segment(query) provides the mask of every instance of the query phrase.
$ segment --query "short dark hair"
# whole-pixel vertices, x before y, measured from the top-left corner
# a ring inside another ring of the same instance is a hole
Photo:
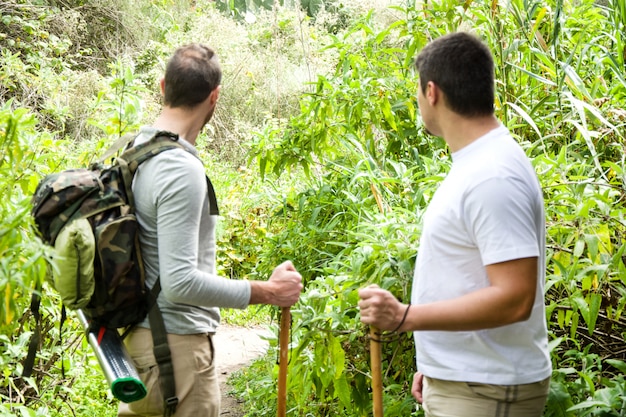
[[[490,115],[494,113],[494,64],[490,50],[478,37],[465,32],[456,32],[436,39],[424,47],[415,60],[415,66],[419,73],[421,87],[424,94],[428,82],[432,81],[443,91],[447,105],[453,111],[461,115],[469,117]]]
[[[220,85],[222,75],[217,55],[210,47],[195,43],[178,48],[167,64],[165,75],[164,104],[171,107],[194,107],[206,100],[210,93]]]

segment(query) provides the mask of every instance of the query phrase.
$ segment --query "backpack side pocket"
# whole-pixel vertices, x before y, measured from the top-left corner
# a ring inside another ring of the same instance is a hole
[[[58,291],[65,306],[71,309],[79,309],[85,307],[89,302],[94,292],[94,271],[95,241],[89,220],[83,218],[72,221],[61,230],[55,242],[54,265],[52,276],[52,285]]]

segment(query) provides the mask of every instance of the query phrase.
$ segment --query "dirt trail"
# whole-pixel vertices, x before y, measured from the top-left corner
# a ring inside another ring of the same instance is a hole
[[[232,373],[244,367],[265,354],[268,348],[268,342],[260,337],[263,335],[268,335],[269,331],[262,327],[242,327],[227,325],[221,325],[213,339],[216,351],[217,371],[219,376],[222,399],[220,415],[228,417],[242,417],[244,414],[242,410],[242,405],[233,397],[228,395],[230,388],[227,384],[228,379]]]

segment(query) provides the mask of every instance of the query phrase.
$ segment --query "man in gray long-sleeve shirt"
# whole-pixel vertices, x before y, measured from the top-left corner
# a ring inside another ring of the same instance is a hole
[[[133,185],[138,220],[141,227],[140,236],[148,286],[152,287],[159,276],[162,288],[158,301],[166,327],[176,380],[176,394],[179,401],[175,416],[218,416],[220,397],[211,336],[215,333],[220,321],[219,307],[245,308],[250,304],[271,304],[283,307],[292,306],[298,299],[302,288],[301,277],[289,260],[277,266],[268,281],[231,280],[217,276],[215,270],[216,248],[215,232],[217,216],[210,214],[204,167],[196,155],[194,144],[199,133],[212,116],[219,96],[221,71],[217,57],[210,48],[196,43],[179,48],[168,63],[161,87],[164,97],[164,108],[152,126],[142,128],[135,144],[149,140],[156,131],[168,131],[179,135],[179,141],[187,150],[176,149],[160,153],[141,165],[137,172]],[[118,416],[163,415],[163,404],[149,323],[147,319],[126,338],[126,345],[148,390],[147,398],[128,404],[120,403]]]

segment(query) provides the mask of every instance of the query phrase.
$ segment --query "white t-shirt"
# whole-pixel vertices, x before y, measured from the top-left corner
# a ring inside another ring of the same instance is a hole
[[[543,290],[545,278],[545,224],[542,192],[535,173],[521,147],[512,139],[504,126],[500,126],[452,155],[453,163],[449,173],[436,192],[426,211],[415,271],[412,295],[412,304],[422,304],[455,298],[489,286],[485,265],[528,257],[538,257],[537,286],[535,301],[530,318],[525,321],[492,329],[473,331],[420,331],[414,333],[418,369],[426,376],[437,379],[506,385],[531,383],[550,377],[551,365],[547,344],[547,333]]]

